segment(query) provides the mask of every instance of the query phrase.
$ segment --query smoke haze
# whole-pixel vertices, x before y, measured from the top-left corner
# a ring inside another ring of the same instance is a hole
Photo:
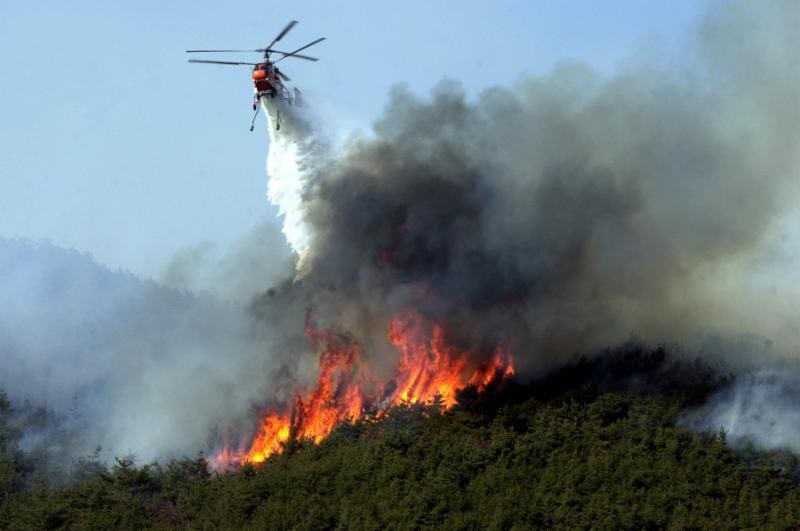
[[[724,429],[731,443],[740,447],[750,443],[758,447],[789,449],[800,454],[800,443],[798,427],[800,423],[800,413],[797,406],[800,401],[800,374],[795,366],[784,372],[774,369],[761,370],[742,374],[730,385],[721,390],[702,407],[684,414],[683,423],[693,429],[713,432]]]
[[[252,401],[268,392],[264,381],[269,343],[243,307],[170,290],[123,273],[110,271],[95,264],[90,257],[43,244],[0,239],[0,288],[6,303],[0,306],[0,339],[2,362],[0,385],[19,406],[25,400],[52,410],[61,420],[56,433],[42,433],[28,444],[70,457],[85,455],[102,445],[104,458],[135,453],[142,461],[196,453],[206,447],[214,426],[249,413]]]

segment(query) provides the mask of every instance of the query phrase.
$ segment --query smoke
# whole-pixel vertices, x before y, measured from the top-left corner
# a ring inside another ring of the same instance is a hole
[[[684,424],[696,430],[709,431],[725,430],[730,443],[740,447],[750,444],[763,448],[789,449],[800,454],[800,412],[797,407],[800,402],[800,374],[795,367],[787,372],[779,372],[773,368],[740,375],[737,380],[711,398],[707,404],[700,408],[687,412],[682,419]]]
[[[561,365],[576,351],[593,352],[636,335],[647,341],[706,346],[708,337],[764,336],[773,342],[768,354],[722,350],[730,360],[756,367],[769,366],[778,353],[792,358],[800,343],[792,312],[800,298],[784,285],[779,293],[764,289],[765,263],[776,229],[797,197],[800,128],[799,3],[737,1],[712,9],[686,47],[687,65],[639,59],[610,77],[579,63],[560,63],[550,75],[526,78],[511,87],[491,87],[471,101],[457,82],[442,81],[427,99],[396,87],[373,131],[333,149],[302,109],[281,107],[281,130],[276,129],[278,106],[269,106],[268,197],[283,217],[283,233],[297,259],[288,272],[281,246],[258,230],[232,253],[222,256],[203,246],[182,253],[168,266],[164,279],[174,287],[205,290],[237,302],[256,294],[247,307],[128,281],[84,280],[72,270],[39,277],[29,268],[17,268],[4,290],[10,300],[23,302],[2,314],[3,367],[0,384],[13,394],[42,398],[64,409],[74,397],[83,416],[85,453],[99,443],[112,455],[134,451],[143,459],[191,453],[204,446],[210,433],[247,416],[252,405],[278,397],[316,377],[316,360],[305,342],[303,317],[310,306],[318,326],[347,331],[359,340],[371,364],[389,367],[397,353],[385,338],[388,318],[409,307],[446,327],[451,340],[478,357],[491,354],[499,343],[509,346],[521,377],[535,377]],[[780,424],[794,399],[783,392],[755,392],[764,376],[754,375],[712,407],[707,418],[714,424],[734,410],[740,418],[753,418],[752,411],[771,410]]]
[[[776,262],[776,232],[785,229],[797,197],[800,132],[800,64],[796,59],[800,5],[791,2],[753,3],[735,2],[714,9],[699,26],[698,34],[687,47],[693,62],[680,70],[655,62],[635,62],[611,78],[578,63],[560,63],[549,76],[524,79],[512,87],[492,87],[470,102],[457,82],[443,81],[426,100],[401,87],[395,89],[371,137],[353,137],[335,159],[316,157],[296,176],[294,201],[286,210],[286,233],[303,233],[298,280],[254,305],[262,317],[271,321],[277,308],[297,314],[307,304],[325,325],[350,331],[364,343],[375,364],[389,365],[393,355],[385,340],[385,322],[403,308],[412,308],[447,326],[453,340],[481,356],[500,342],[509,345],[522,376],[535,377],[566,362],[575,351],[594,352],[636,335],[652,343],[676,343],[740,373],[734,383],[693,416],[693,427],[715,430],[724,425],[734,441],[750,440],[762,446],[794,446],[796,393],[790,392],[800,373],[795,360],[800,341],[793,310],[800,299],[791,282],[796,267]],[[282,361],[300,381],[314,368],[294,358]],[[782,376],[770,371],[779,362],[790,371]],[[283,164],[274,164],[269,172],[280,173]]]
[[[317,157],[298,173],[288,172],[292,202],[272,192],[288,151],[273,155],[271,197],[284,205],[286,235],[303,234],[300,280],[288,286],[279,300],[282,308],[312,305],[318,319],[334,327],[346,328],[378,352],[387,350],[376,330],[389,316],[408,306],[447,324],[456,341],[489,353],[498,341],[509,344],[523,373],[537,374],[575,353],[619,343],[634,333],[648,340],[698,344],[708,334],[737,335],[745,332],[771,337],[781,353],[798,347],[797,337],[783,337],[755,314],[776,311],[749,278],[776,223],[796,198],[800,65],[794,55],[800,44],[794,25],[800,20],[800,7],[790,1],[769,4],[728,3],[715,10],[700,25],[699,35],[689,46],[693,63],[680,70],[653,61],[635,63],[609,78],[586,66],[564,62],[549,75],[522,80],[513,87],[490,87],[472,102],[457,82],[442,81],[429,99],[421,99],[402,87],[394,89],[373,137],[353,138],[333,160]]]
[[[50,411],[48,422],[28,432],[22,442],[26,450],[44,450],[52,459],[52,469],[68,469],[74,458],[91,453],[99,444],[103,459],[135,453],[141,461],[191,455],[206,448],[214,428],[251,414],[251,405],[269,392],[263,375],[269,371],[269,357],[264,354],[274,347],[243,306],[222,303],[209,297],[177,292],[120,272],[113,272],[94,263],[91,257],[45,244],[0,239],[0,289],[5,303],[0,306],[0,389],[7,391],[18,410],[27,400]]]
[[[210,242],[203,242],[180,251],[170,261],[165,268],[160,280],[165,285],[178,290],[207,295],[245,305],[255,296],[263,292],[265,286],[271,285],[292,274],[295,262],[292,251],[274,221],[265,221],[252,229],[230,248],[222,248]]]

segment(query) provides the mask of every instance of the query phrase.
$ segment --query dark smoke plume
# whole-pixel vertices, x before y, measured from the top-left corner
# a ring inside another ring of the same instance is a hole
[[[749,314],[762,311],[748,297],[748,268],[775,223],[795,197],[800,133],[799,3],[789,2],[720,4],[701,25],[698,39],[689,48],[694,63],[683,72],[654,63],[635,64],[608,79],[579,64],[560,64],[550,76],[523,80],[512,88],[494,87],[468,102],[459,83],[444,81],[427,101],[402,88],[395,89],[372,137],[352,139],[335,161],[320,161],[306,174],[299,212],[308,233],[308,247],[301,264],[300,279],[278,295],[280,309],[312,305],[318,319],[363,338],[379,358],[387,317],[408,306],[446,324],[457,342],[488,353],[498,341],[508,343],[522,372],[537,373],[573,353],[618,344],[633,333],[648,340],[692,343],[705,334],[772,333]],[[273,297],[264,297],[259,309],[268,316]],[[775,338],[783,350],[797,346]]]

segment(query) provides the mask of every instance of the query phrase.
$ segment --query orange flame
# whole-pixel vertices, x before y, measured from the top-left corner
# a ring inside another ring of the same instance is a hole
[[[401,353],[392,377],[384,384],[372,375],[361,356],[360,345],[351,336],[313,328],[307,315],[306,333],[315,348],[323,347],[319,360],[319,376],[313,389],[305,395],[296,391],[293,405],[280,410],[272,409],[262,416],[256,433],[249,447],[236,451],[226,447],[209,461],[213,469],[226,469],[232,464],[246,462],[259,463],[282,450],[283,444],[294,438],[319,443],[340,424],[361,418],[368,407],[384,409],[399,404],[431,403],[438,398],[446,408],[454,407],[459,390],[471,385],[482,391],[491,383],[508,379],[515,375],[511,356],[504,347],[498,346],[490,362],[475,366],[468,351],[462,351],[448,343],[444,327],[426,322],[417,312],[405,312],[389,322],[388,340]]]

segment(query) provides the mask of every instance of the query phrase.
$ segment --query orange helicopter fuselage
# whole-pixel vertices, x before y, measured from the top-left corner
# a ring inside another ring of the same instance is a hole
[[[272,91],[279,92],[282,83],[279,77],[275,71],[275,68],[271,62],[255,64],[251,75],[254,83],[254,87],[257,93],[271,92]]]

